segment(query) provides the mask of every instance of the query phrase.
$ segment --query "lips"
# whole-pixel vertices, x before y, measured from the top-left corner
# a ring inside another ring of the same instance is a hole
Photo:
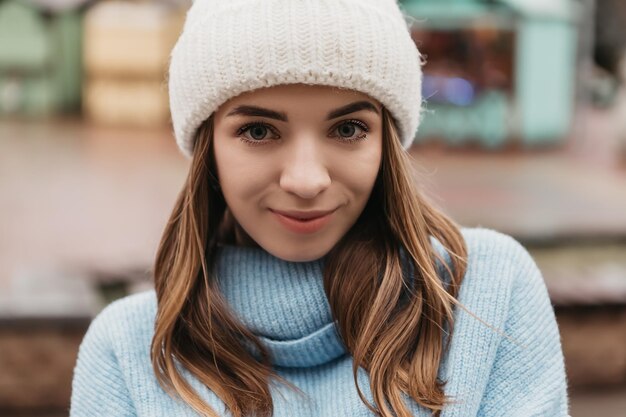
[[[322,230],[331,220],[331,218],[335,210],[298,211],[270,210],[274,215],[279,223],[289,231],[298,234],[311,234]]]
[[[270,210],[281,215],[292,218],[298,220],[310,220],[318,218],[323,217],[333,212],[335,210],[326,210],[304,211],[296,211],[290,210],[286,211],[280,210]]]

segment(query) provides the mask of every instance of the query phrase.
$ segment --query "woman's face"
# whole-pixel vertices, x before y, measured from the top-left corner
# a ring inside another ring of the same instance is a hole
[[[307,261],[317,259],[327,254],[358,219],[370,195],[381,163],[382,145],[382,129],[381,106],[377,101],[362,93],[332,87],[295,84],[272,87],[245,93],[232,99],[221,106],[214,116],[214,150],[220,186],[230,211],[241,228],[244,236],[238,243],[254,242],[275,256],[288,261]]]

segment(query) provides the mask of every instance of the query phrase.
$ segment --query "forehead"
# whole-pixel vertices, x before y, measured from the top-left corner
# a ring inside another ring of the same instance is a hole
[[[353,90],[321,85],[289,84],[270,87],[246,92],[229,100],[220,106],[216,113],[218,119],[223,117],[231,110],[244,104],[268,108],[280,111],[290,115],[306,115],[310,117],[325,117],[328,111],[356,101],[369,101],[379,109],[381,107],[379,102],[366,94]]]

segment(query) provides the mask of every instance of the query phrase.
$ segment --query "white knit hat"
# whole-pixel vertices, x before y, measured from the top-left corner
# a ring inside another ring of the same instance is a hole
[[[298,83],[324,85],[356,90],[375,98],[390,111],[398,123],[403,146],[408,149],[413,139],[419,122],[421,105],[421,59],[404,17],[395,0],[195,0],[187,15],[183,31],[172,52],[169,74],[169,95],[174,131],[178,145],[186,156],[191,157],[195,132],[202,122],[228,100],[244,92],[276,85]]]

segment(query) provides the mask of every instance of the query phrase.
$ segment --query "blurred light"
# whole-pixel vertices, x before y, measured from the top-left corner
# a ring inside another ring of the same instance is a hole
[[[447,80],[445,87],[444,94],[447,100],[452,103],[461,106],[466,106],[472,103],[475,95],[473,85],[468,81],[461,78],[451,78]]]
[[[457,77],[450,77],[425,75],[423,79],[422,90],[423,96],[428,100],[432,100],[436,102],[452,104],[458,106],[467,106],[472,104],[475,99],[475,89],[471,82],[465,79]]]

